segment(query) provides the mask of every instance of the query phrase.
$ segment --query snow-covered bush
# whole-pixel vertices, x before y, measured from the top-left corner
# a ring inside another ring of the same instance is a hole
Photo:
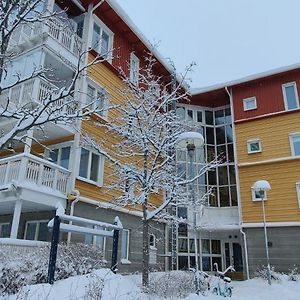
[[[91,274],[89,277],[89,282],[87,286],[86,287],[86,292],[84,300],[101,300],[103,295],[104,284],[105,282],[104,278],[101,277],[95,274]]]
[[[170,271],[172,272],[156,273],[152,273],[150,278],[149,285],[147,289],[147,293],[164,298],[168,298],[177,297],[175,298],[185,297],[192,292],[194,292],[195,287],[194,286],[194,276],[192,272],[176,271]]]
[[[268,270],[267,266],[261,266],[261,268],[257,268],[256,272],[255,273],[255,277],[257,277],[261,278],[265,280],[268,280]],[[271,280],[277,281],[281,281],[282,279],[282,274],[278,272],[276,272],[274,266],[271,266],[270,271],[271,276]]]
[[[291,271],[288,274],[288,280],[291,281],[299,281],[300,279],[299,269],[296,267],[293,268],[289,270]]]
[[[0,295],[7,294],[12,294],[18,292],[21,287],[28,284],[45,283],[47,280],[50,245],[37,248],[21,248],[13,246],[6,246],[2,245],[0,248]],[[59,245],[57,259],[55,277],[56,280],[63,279],[76,275],[83,275],[91,272],[103,266],[104,264],[102,252],[97,248],[82,244],[73,244],[68,246],[61,244],[63,245]]]

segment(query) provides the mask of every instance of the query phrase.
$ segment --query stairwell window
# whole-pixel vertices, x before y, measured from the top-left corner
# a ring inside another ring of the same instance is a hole
[[[292,83],[287,83],[282,85],[283,96],[284,100],[285,110],[290,110],[294,109],[299,108],[299,101],[297,89],[296,82],[290,82]]]
[[[97,18],[97,21],[94,22],[93,28],[92,41],[91,48],[92,48],[105,58],[111,60],[112,56],[110,52],[111,52],[113,40],[113,34],[105,24],[103,23]]]
[[[107,117],[108,111],[108,95],[107,91],[103,88],[98,86],[95,84],[89,83],[87,87],[87,93],[86,104],[88,108],[95,112],[99,115],[105,117]]]
[[[263,191],[257,190],[253,188],[251,188],[252,197],[252,201],[262,201],[263,198],[263,201],[267,200],[267,195],[266,191]]]
[[[130,264],[129,257],[129,238],[130,234],[129,230],[125,229],[122,230],[121,239],[121,263],[124,264]]]
[[[104,161],[104,157],[91,151],[84,148],[81,148],[80,166],[79,169],[79,178],[85,181],[102,186],[103,182]]]
[[[289,135],[291,150],[292,156],[300,156],[300,133],[294,133]]]
[[[251,98],[247,98],[243,99],[243,105],[244,111],[248,111],[256,109],[257,107],[256,97],[249,97]]]
[[[133,53],[131,53],[130,58],[130,80],[133,84],[138,85],[139,79],[139,66],[140,62],[138,57]]]

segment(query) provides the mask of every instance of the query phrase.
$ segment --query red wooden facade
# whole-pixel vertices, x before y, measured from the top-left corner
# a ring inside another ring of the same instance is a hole
[[[233,101],[235,121],[246,120],[262,116],[285,111],[283,94],[282,89],[282,85],[286,83],[292,82],[296,82],[297,86],[298,95],[300,95],[300,69],[299,69],[289,71],[243,83],[232,87],[233,97]],[[243,104],[243,99],[250,97],[256,97],[257,109],[252,110],[248,111],[244,111]]]

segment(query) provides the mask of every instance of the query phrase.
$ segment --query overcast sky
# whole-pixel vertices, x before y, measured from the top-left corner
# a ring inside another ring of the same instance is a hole
[[[191,84],[193,88],[204,87],[240,78],[249,75],[300,62],[300,0],[168,0],[117,0],[132,20],[151,43],[159,43],[158,49],[162,56],[171,58],[175,63],[178,73],[183,72],[186,66],[193,61],[197,64],[191,76],[193,80]]]

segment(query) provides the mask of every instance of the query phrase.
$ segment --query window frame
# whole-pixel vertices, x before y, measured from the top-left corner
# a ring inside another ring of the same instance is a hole
[[[299,137],[300,139],[300,132],[296,132],[294,133],[290,133],[289,136],[290,146],[291,150],[291,154],[293,157],[297,157],[300,156],[300,154],[298,155],[295,154],[294,144],[293,139],[295,137]]]
[[[88,110],[90,105],[87,102],[88,96],[89,98],[88,92],[88,88],[89,86],[94,89],[96,94],[100,93],[104,91],[105,95],[104,104],[104,110],[101,112],[96,112],[94,113],[103,118],[107,118],[108,116],[109,96],[109,94],[107,90],[93,80],[92,81],[89,77],[86,83],[86,97],[85,106],[86,106]],[[94,101],[93,105],[92,103],[92,110],[96,110],[97,108],[97,101]]]
[[[44,154],[45,158],[51,162],[63,168],[65,168],[60,165],[61,160],[62,148],[65,148],[70,147],[69,164],[67,170],[70,170],[70,162],[72,159],[73,141],[69,141],[61,143],[47,146],[48,149],[45,149]],[[53,150],[57,150],[59,151],[58,155],[58,159],[59,163],[56,163],[51,160],[50,159],[50,150],[53,151]]]
[[[300,105],[299,104],[299,98],[298,94],[296,81],[292,81],[294,82],[290,82],[283,84],[282,85],[282,90],[284,103],[285,111],[293,110],[295,109],[299,109]],[[295,87],[294,88],[296,98],[296,102],[297,106],[296,108],[289,109],[288,107],[288,103],[286,94],[286,90],[285,88],[291,86]]]
[[[151,233],[150,235],[149,233],[149,245],[150,249],[156,249],[156,238],[155,234]],[[151,236],[153,239],[153,245],[151,245]]]
[[[91,29],[92,34],[91,37],[91,41],[90,48],[94,50],[101,56],[111,63],[112,63],[112,57],[113,59],[112,51],[113,49],[114,35],[113,31],[108,28],[97,16],[93,15]],[[108,52],[106,57],[103,56],[103,54],[101,54],[102,40],[102,33],[103,31],[107,34],[109,38],[108,47]],[[93,37],[94,27],[95,23],[100,29],[100,32],[99,37],[100,35],[100,39],[98,42],[97,47],[93,47]]]
[[[244,98],[243,101],[243,107],[244,111],[249,111],[257,109],[257,100],[255,96],[251,96],[253,97]],[[254,101],[254,107],[248,108],[247,109],[247,104],[249,104],[251,102]]]
[[[105,160],[104,156],[91,150],[87,147],[81,146],[80,149],[80,159],[78,171],[77,179],[87,182],[94,185],[101,186],[99,187],[103,186],[104,168],[104,164]],[[84,149],[89,152],[88,164],[87,169],[87,178],[80,176],[80,169],[81,157],[82,149]],[[98,176],[97,182],[91,179],[90,180],[91,171],[92,154],[99,156]]]
[[[263,198],[263,202],[264,201],[267,201],[268,200],[267,195],[267,191],[264,191],[264,197],[262,198],[260,197],[261,198],[256,198],[256,193],[254,192],[259,190],[253,188],[252,186],[251,188],[251,193],[252,197],[251,197],[253,202],[261,202]]]
[[[261,153],[262,151],[262,143],[261,139],[260,139],[256,138],[258,139],[253,139],[247,140],[247,152],[248,154]],[[252,151],[251,148],[251,144],[253,143],[258,143],[259,147],[259,150],[256,150]]]
[[[296,182],[296,188],[298,203],[298,207],[300,210],[300,182]]]
[[[130,55],[130,72],[129,76],[130,80],[134,85],[138,86],[139,82],[140,66],[140,60],[137,55],[133,52],[131,52]],[[135,64],[135,69],[133,69],[133,64],[132,62],[136,63]]]
[[[30,221],[26,221],[25,225],[24,236],[24,240],[26,239],[26,235],[28,227],[28,224],[36,223],[37,225],[35,231],[34,239],[32,240],[36,241],[40,241],[38,239],[40,224],[41,223],[47,223],[50,221],[48,220],[28,220]]]
[[[120,256],[121,260],[124,260],[129,261],[129,252],[130,236],[130,230],[128,229],[124,229],[122,230],[121,243],[121,251]],[[126,232],[127,232],[127,238],[126,253],[124,258],[123,256],[123,244],[122,246],[123,238],[123,233]]]

